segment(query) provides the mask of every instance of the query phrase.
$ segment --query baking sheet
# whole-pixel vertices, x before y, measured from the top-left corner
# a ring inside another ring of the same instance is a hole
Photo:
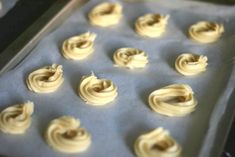
[[[199,157],[220,156],[215,150],[219,149],[222,144],[217,141],[225,135],[220,134],[222,120],[231,115],[227,115],[228,102],[234,89],[234,65],[233,61],[234,53],[235,32],[234,28],[235,24],[235,11],[234,7],[219,6],[196,2],[192,2],[176,0],[173,5],[171,0],[134,3],[119,2],[124,6],[124,17],[119,25],[108,29],[91,26],[87,20],[87,14],[89,10],[102,1],[92,0],[81,9],[76,11],[63,25],[43,39],[27,58],[22,61],[18,66],[0,77],[0,110],[12,104],[32,100],[35,104],[35,111],[32,125],[25,135],[19,136],[0,133],[0,152],[5,155],[22,157],[59,156],[75,156],[88,157],[92,156],[101,157],[107,156],[118,157],[134,157],[133,148],[134,142],[139,135],[161,126],[169,130],[174,138],[183,146],[183,157],[201,156]],[[51,120],[63,115],[71,115],[80,119],[82,124],[92,135],[92,144],[88,151],[79,154],[69,155],[53,151],[44,141],[43,135],[48,124]],[[147,98],[151,91],[173,83],[187,83],[192,87],[199,102],[196,111],[192,114],[185,117],[177,118],[166,117],[155,113],[148,107]],[[111,79],[118,87],[119,97],[112,103],[103,107],[95,107],[87,105],[77,96],[76,90],[82,76],[89,75],[92,71],[100,78]],[[30,72],[41,67],[53,63],[62,64],[64,68],[65,81],[58,91],[50,94],[36,94],[29,91],[25,84],[25,79]],[[60,53],[60,48],[63,41],[69,37],[88,31],[98,34],[95,44],[95,53],[86,59],[81,61],[72,61],[64,59]],[[137,17],[150,12],[155,12],[171,15],[167,31],[163,37],[158,39],[144,39],[133,32],[133,24]],[[188,26],[200,20],[211,20],[223,23],[226,31],[221,40],[213,44],[201,45],[187,39],[186,34]],[[128,46],[142,49],[148,54],[150,62],[145,69],[132,71],[122,68],[113,67],[112,56],[115,49]],[[174,70],[174,62],[177,56],[185,51],[205,55],[209,58],[209,65],[207,71],[199,76],[191,77],[185,77]],[[207,12],[203,13],[206,8]]]
[[[9,10],[10,12],[10,9],[14,7],[14,5],[19,1],[17,0],[2,0],[0,1],[1,5],[0,3],[1,6],[0,9],[1,7],[0,12],[0,18],[4,16]]]

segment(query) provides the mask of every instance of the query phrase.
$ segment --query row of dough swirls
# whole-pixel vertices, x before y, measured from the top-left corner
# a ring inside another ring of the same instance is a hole
[[[102,27],[106,27],[111,26],[118,24],[121,19],[123,15],[122,10],[123,10],[121,5],[117,3],[113,3],[106,2],[99,4],[96,6],[89,12],[88,17],[91,24],[94,25]],[[150,13],[148,13],[138,18],[135,23],[135,29],[138,34],[145,37],[149,37],[154,38],[159,37],[165,32],[169,17],[171,17],[169,15],[165,15]],[[224,31],[224,28],[222,24],[220,24],[213,22],[205,21],[201,21],[191,26],[188,31],[189,37],[194,40],[201,43],[209,43],[214,42],[219,39]]]
[[[63,116],[58,118],[51,121],[48,126],[45,133],[45,139],[49,146],[55,150],[60,152],[67,153],[79,153],[87,150],[92,142],[90,133],[86,129],[81,127],[79,120],[71,116]],[[182,149],[180,145],[170,136],[168,131],[167,131],[162,128],[158,128],[148,133],[141,136],[136,140],[134,147],[137,157],[152,157],[156,156],[163,157],[179,157]],[[5,133],[14,134],[23,134],[30,127],[31,123],[31,117],[34,110],[34,106],[33,102],[25,102],[27,103],[14,105],[3,110],[0,114],[0,130]]]
[[[190,113],[194,111],[197,104],[197,101],[191,88],[191,87],[185,84],[173,84],[157,90],[151,93],[149,97],[149,104],[152,109],[156,112],[164,115],[171,116],[183,116]],[[83,76],[78,87],[78,94],[87,104],[97,106],[101,106],[109,103],[113,101],[118,95],[118,89],[116,85],[110,80],[106,79],[100,79],[96,77],[94,73],[89,76]],[[177,58],[176,63],[176,69],[185,75],[192,75],[200,72],[205,70],[206,62],[205,64],[206,59],[205,57],[183,54]],[[45,75],[48,74],[45,70],[45,74],[40,73],[40,77]],[[52,67],[60,67],[57,65],[53,64]],[[192,65],[199,68],[195,70]],[[142,54],[142,52],[138,52],[138,55]],[[44,88],[42,91],[46,91]],[[35,71],[40,71],[39,69]]]

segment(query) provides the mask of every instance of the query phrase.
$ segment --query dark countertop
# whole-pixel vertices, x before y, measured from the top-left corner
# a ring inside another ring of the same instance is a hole
[[[41,16],[52,4],[56,2],[56,0],[19,0],[16,4],[4,17],[0,18],[0,53],[5,49],[23,32]],[[235,157],[235,121],[234,123],[230,131],[230,132],[222,157]],[[226,0],[230,3],[234,0]],[[218,2],[225,2],[227,1],[223,1],[219,0]]]

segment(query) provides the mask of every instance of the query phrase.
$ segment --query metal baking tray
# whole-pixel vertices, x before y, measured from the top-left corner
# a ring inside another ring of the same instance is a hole
[[[69,1],[65,0],[61,0],[60,3],[57,3],[51,7],[51,9],[46,13],[35,23],[5,50],[1,53],[0,58],[0,66],[1,68],[0,75],[4,75],[4,73],[12,70],[23,61],[25,57],[27,57],[37,45],[37,44],[43,37],[53,30],[55,30],[74,9],[80,6],[86,2],[81,0],[71,0]],[[233,84],[232,82],[235,80],[235,75],[230,75],[230,80],[223,88],[228,89],[230,94],[228,98],[226,109],[224,111],[222,118],[219,120],[219,124],[214,129],[209,131],[213,131],[213,135],[207,137],[202,141],[203,145],[203,151],[210,155],[206,157],[212,156],[210,157],[219,157],[222,151],[230,128],[234,117],[235,111],[235,107],[233,104],[232,99],[235,95],[233,88],[227,88]],[[136,127],[137,132],[129,133],[130,138],[131,142],[127,141],[128,147],[132,147],[133,138],[135,138],[149,129],[150,128],[141,128],[145,126],[139,126],[140,131]],[[217,114],[213,114],[208,118],[213,120]],[[193,136],[197,134],[197,128],[192,132]],[[214,143],[208,147],[206,145],[210,141]],[[201,157],[205,157],[203,152],[203,154],[196,154]],[[101,29],[96,30],[100,32],[106,31]],[[234,68],[230,73],[234,74]],[[223,91],[221,95],[228,93]],[[195,141],[190,141],[190,139],[186,140],[193,143]],[[161,117],[159,121],[164,121]],[[223,99],[219,100],[219,101],[223,102]],[[114,74],[113,79],[116,78]],[[152,90],[157,88],[151,88]],[[134,156],[133,152],[131,156]],[[112,153],[110,149],[109,152]],[[193,148],[190,149],[193,151]],[[151,92],[150,90],[147,92]],[[108,156],[112,156],[111,154]],[[120,45],[116,46],[119,47]],[[212,138],[213,140],[209,139]],[[223,96],[226,97],[226,95]]]

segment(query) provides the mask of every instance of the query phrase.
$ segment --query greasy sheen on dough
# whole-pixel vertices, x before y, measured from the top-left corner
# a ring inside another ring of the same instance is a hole
[[[207,61],[208,60],[206,56],[193,54],[180,54],[182,55],[178,56],[175,62],[175,67],[178,72],[186,76],[196,75],[200,73],[205,71],[208,64]]]
[[[169,15],[163,16],[165,15],[155,14],[147,14],[145,15],[140,17],[136,20],[135,25],[135,29],[138,34],[142,36],[151,37],[151,38],[160,37],[165,31],[169,17]]]
[[[93,74],[90,76],[83,76],[83,77],[78,88],[78,92],[81,98],[88,104],[97,106],[101,106],[113,101],[117,96],[118,95],[117,88],[111,80],[103,79],[99,79]]]
[[[160,127],[150,132],[140,136],[136,141],[134,147],[137,157],[180,157],[181,155],[182,149],[180,145],[171,137],[168,131]]]
[[[91,143],[91,135],[84,128],[80,127],[80,121],[70,116],[63,116],[55,120],[51,121],[46,131],[45,137],[48,144],[50,146],[54,149],[61,152],[68,153],[78,153],[87,150]]]
[[[0,114],[0,130],[5,133],[14,134],[22,134],[30,127],[31,123],[31,115],[32,115],[34,110],[34,106],[33,102],[27,102],[23,104],[18,104],[7,108],[3,110]]]
[[[94,33],[87,32],[87,33],[80,34],[82,35],[72,37],[64,41],[63,45],[62,46],[62,53],[63,55],[66,59],[79,60],[83,59],[89,56],[94,50],[93,45],[94,47],[94,41],[96,37],[96,34]]]
[[[115,61],[115,66],[124,67],[126,67],[130,69],[140,68],[144,68],[148,62],[148,58],[145,52],[141,50],[134,48],[120,48],[114,53],[113,57],[114,63]]]
[[[26,81],[29,90],[30,90],[36,93],[48,93],[56,91],[64,81],[63,74],[62,65],[53,64],[52,66],[46,66],[31,73],[29,75]]]
[[[122,6],[120,4],[116,3],[113,3],[105,2],[96,6],[92,9],[88,15],[89,19],[91,24],[102,27],[106,27],[118,24],[120,20],[122,17]]]
[[[195,24],[190,27],[188,33],[189,33],[189,37],[194,40],[201,43],[210,43],[214,42],[219,39],[224,31],[224,28],[222,24],[215,23],[215,22],[202,21]]]
[[[163,115],[176,117],[179,116],[184,116],[194,111],[197,104],[198,103],[190,86],[185,84],[174,84],[170,85],[154,91],[150,94],[148,101],[151,108],[156,112]]]

